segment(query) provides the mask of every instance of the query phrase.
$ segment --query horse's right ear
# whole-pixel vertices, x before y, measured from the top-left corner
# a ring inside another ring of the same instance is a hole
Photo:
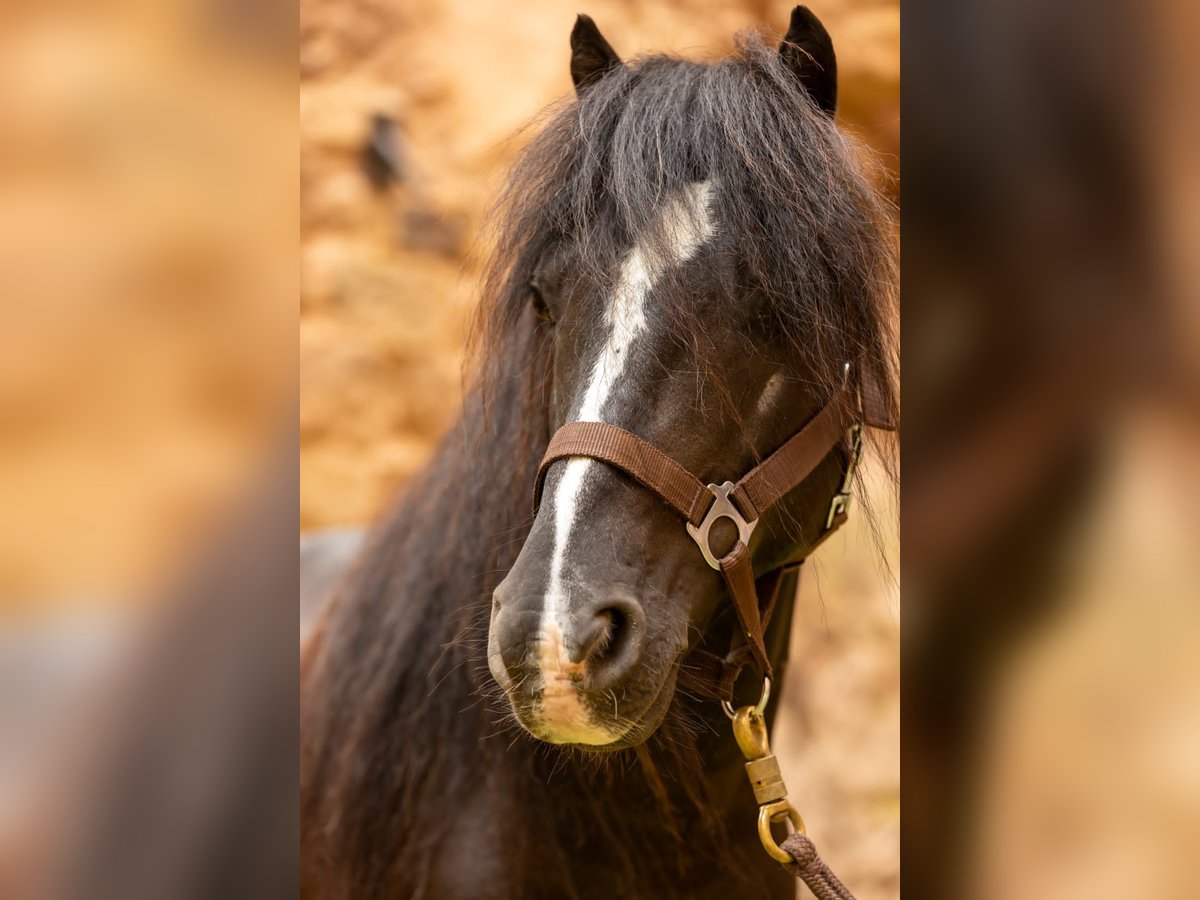
[[[571,53],[570,71],[577,93],[589,84],[602,77],[605,72],[622,64],[620,59],[589,16],[580,13],[577,18],[570,37]]]
[[[829,34],[814,14],[806,6],[796,6],[792,13],[788,30],[780,47],[780,54],[784,63],[793,73],[817,106],[830,116],[834,115],[837,98],[837,72],[836,59]]]

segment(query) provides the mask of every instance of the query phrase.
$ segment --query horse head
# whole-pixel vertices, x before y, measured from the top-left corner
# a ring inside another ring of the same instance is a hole
[[[578,95],[529,149],[515,176],[530,188],[518,201],[527,215],[521,297],[549,355],[546,423],[550,434],[568,422],[601,422],[620,427],[652,445],[707,484],[734,481],[799,431],[831,398],[850,360],[869,359],[855,377],[879,376],[888,352],[880,328],[881,283],[890,278],[891,252],[877,198],[833,122],[837,68],[828,33],[808,10],[798,6],[779,50],[751,42],[732,58],[704,64],[659,56],[623,63],[590,19],[581,15],[571,36],[571,73]],[[637,745],[654,733],[673,702],[684,657],[706,636],[727,593],[721,574],[708,564],[677,512],[621,470],[582,455],[548,465],[536,515],[516,562],[493,592],[487,662],[522,727],[541,740],[607,751]],[[833,452],[757,521],[747,543],[755,573],[767,572],[802,554],[820,532],[849,462],[846,453]],[[740,539],[734,521],[724,517],[712,526],[711,552],[720,557]]]

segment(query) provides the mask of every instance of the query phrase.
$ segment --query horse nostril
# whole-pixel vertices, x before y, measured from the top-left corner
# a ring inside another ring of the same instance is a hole
[[[624,623],[624,614],[617,608],[606,608],[597,612],[590,623],[585,637],[581,644],[581,657],[583,662],[590,664],[600,661],[614,649],[614,641],[619,638]]]
[[[588,624],[585,638],[581,643],[581,661],[587,665],[589,688],[593,690],[603,689],[619,681],[633,669],[640,657],[643,628],[642,611],[636,601],[622,599],[596,611]]]

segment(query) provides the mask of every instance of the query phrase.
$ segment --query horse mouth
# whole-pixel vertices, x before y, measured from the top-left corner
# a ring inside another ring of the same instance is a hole
[[[590,654],[580,653],[575,644],[567,640],[556,625],[541,628],[532,639],[525,639],[519,668],[515,672],[506,664],[495,628],[489,633],[488,666],[496,683],[503,689],[509,710],[522,730],[541,742],[603,753],[637,746],[649,738],[661,724],[673,698],[680,661],[686,649],[664,634],[650,643],[651,653],[641,654],[642,642],[625,644],[625,649],[636,649],[640,657],[630,671],[614,671],[604,645]]]
[[[520,726],[536,739],[550,744],[573,747],[587,752],[606,753],[630,748],[645,742],[657,729],[665,717],[674,695],[678,667],[673,666],[650,700],[632,715],[620,708],[620,700],[616,692],[589,695],[581,691],[579,681],[574,679],[555,679],[542,687],[537,696],[523,702],[510,695],[510,703]],[[612,705],[605,709],[606,702],[611,700]]]

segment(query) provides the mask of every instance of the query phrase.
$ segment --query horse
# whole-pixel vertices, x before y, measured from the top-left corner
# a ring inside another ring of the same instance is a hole
[[[797,6],[781,44],[743,32],[730,56],[707,63],[654,54],[623,62],[589,17],[579,16],[570,39],[573,94],[552,110],[520,155],[496,204],[494,248],[470,342],[472,366],[459,419],[423,471],[373,531],[362,556],[315,626],[301,653],[301,882],[305,897],[793,897],[794,880],[764,853],[754,828],[757,807],[720,706],[699,693],[694,654],[735,644],[741,627],[720,574],[708,565],[675,510],[618,467],[578,453],[540,463],[560,426],[583,421],[624,430],[702,480],[736,479],[826,410],[869,396],[883,419],[899,410],[894,325],[898,275],[893,222],[866,153],[835,125],[836,59],[828,32],[810,10]],[[745,545],[754,576],[806,557],[823,534],[851,465],[851,447],[840,438],[805,478],[759,518]],[[793,589],[762,634],[763,666],[743,669],[733,689],[753,700],[765,665],[778,675],[784,667]],[[705,536],[713,553],[744,546],[728,515]]]

